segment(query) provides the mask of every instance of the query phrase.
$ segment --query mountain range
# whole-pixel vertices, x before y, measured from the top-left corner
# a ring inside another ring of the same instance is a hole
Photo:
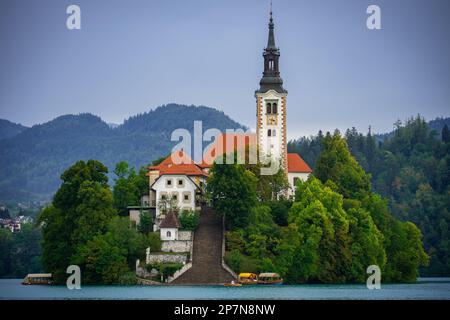
[[[179,141],[171,142],[171,133],[178,128],[188,129],[192,134],[194,120],[200,120],[204,131],[210,128],[216,128],[220,130],[246,128],[233,120],[222,112],[209,107],[169,104],[129,118],[123,124],[116,126],[107,123],[97,116],[91,114],[65,115],[48,122],[28,128],[5,120],[0,120],[0,202],[23,201],[48,201],[59,185],[61,173],[76,161],[81,160],[96,159],[102,162],[109,168],[111,178],[116,162],[125,161],[137,168],[170,153],[172,147]]]
[[[123,124],[117,125],[104,122],[100,117],[87,113],[75,115],[64,115],[45,123],[28,127],[0,119],[0,203],[11,203],[29,201],[48,201],[59,185],[61,173],[76,161],[81,160],[96,159],[104,163],[109,169],[111,178],[116,162],[126,161],[135,168],[151,163],[152,161],[168,154],[177,141],[171,141],[171,134],[175,129],[183,128],[193,132],[194,121],[201,120],[204,131],[210,128],[216,128],[222,131],[229,129],[247,128],[216,109],[204,106],[192,106],[173,104],[167,104],[150,111],[130,117]],[[445,124],[450,125],[450,118],[438,118],[428,123],[430,127],[440,133]],[[389,137],[390,133],[376,135],[378,141]]]

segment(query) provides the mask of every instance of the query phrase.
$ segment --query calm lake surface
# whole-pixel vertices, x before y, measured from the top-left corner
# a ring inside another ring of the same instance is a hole
[[[153,300],[188,299],[253,299],[257,300],[270,299],[286,300],[291,299],[312,299],[316,300],[329,299],[360,299],[364,300],[395,299],[431,299],[450,300],[450,278],[421,278],[416,284],[382,284],[381,290],[368,290],[365,285],[332,285],[258,286],[231,287],[215,286],[82,286],[82,290],[70,290],[63,286],[27,286],[21,285],[21,279],[0,279],[0,299],[88,299],[147,299]]]

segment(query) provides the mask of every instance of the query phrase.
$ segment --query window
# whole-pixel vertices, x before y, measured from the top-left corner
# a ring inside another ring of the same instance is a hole
[[[275,137],[276,135],[276,131],[274,128],[272,131],[272,137]]]
[[[268,137],[271,137],[272,136],[271,131],[271,129],[268,129]]]
[[[162,194],[161,197],[162,200],[166,200],[166,195],[164,194]]]
[[[270,59],[272,60],[269,60],[269,70],[273,71],[274,69],[274,60]]]
[[[267,103],[266,108],[266,112],[267,114],[271,114],[271,110],[272,112],[271,108],[271,104],[269,103]]]
[[[169,239],[171,236],[171,231],[167,231],[166,235]]]
[[[189,203],[191,200],[191,196],[190,192],[184,192],[183,195],[183,202],[185,203]]]
[[[272,112],[273,114],[277,114],[277,105],[278,104],[274,103],[272,105]]]
[[[177,194],[173,194],[172,197],[172,198],[174,201],[178,201],[178,195]]]
[[[300,180],[298,177],[294,177],[293,181],[294,185],[295,188]]]
[[[184,184],[184,180],[182,179],[178,179],[178,186],[183,186]]]
[[[172,185],[172,179],[166,179],[166,187],[172,187],[173,183]]]

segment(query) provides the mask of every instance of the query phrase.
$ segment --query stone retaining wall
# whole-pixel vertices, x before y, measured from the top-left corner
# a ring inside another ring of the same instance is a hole
[[[182,241],[178,240],[174,240],[170,241],[171,240],[167,241],[163,241],[161,247],[161,251],[166,252],[190,252],[191,250],[193,241],[189,240]]]
[[[150,264],[155,263],[183,263],[187,262],[187,255],[185,254],[173,254],[155,253],[151,253],[149,257],[149,262]]]

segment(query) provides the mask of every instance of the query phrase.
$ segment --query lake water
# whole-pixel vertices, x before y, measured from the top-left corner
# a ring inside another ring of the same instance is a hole
[[[21,280],[15,279],[0,279],[0,299],[88,299],[148,299],[152,300],[191,299],[238,299],[249,299],[253,300],[274,299],[286,300],[291,299],[312,299],[316,300],[329,299],[360,299],[364,300],[395,299],[431,299],[450,300],[450,278],[423,278],[414,284],[382,284],[381,290],[368,290],[365,285],[315,285],[251,286],[235,287],[213,286],[84,286],[79,290],[70,290],[63,286],[27,286],[21,285]]]

